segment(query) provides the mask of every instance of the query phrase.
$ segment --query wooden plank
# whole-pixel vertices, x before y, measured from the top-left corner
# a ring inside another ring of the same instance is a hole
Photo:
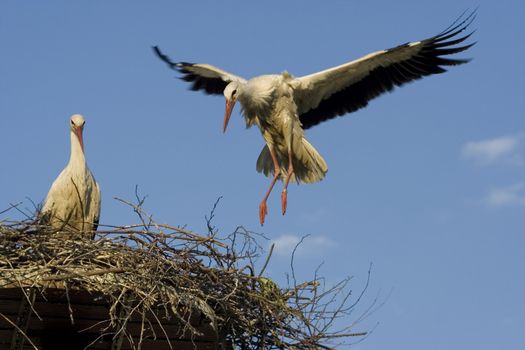
[[[113,335],[111,350],[121,350],[124,338],[126,333],[120,330],[126,329],[127,331],[127,327],[126,323],[128,322],[130,310],[129,308],[131,303],[126,295],[122,302],[119,306],[118,314],[118,318],[115,329],[117,333]]]
[[[11,339],[12,331],[7,329],[4,329],[0,330],[0,344],[4,344],[9,343]]]
[[[30,320],[33,312],[31,308],[34,301],[36,297],[36,289],[31,289],[27,290],[25,295],[21,297],[19,304],[19,308],[16,319],[13,323],[13,328],[10,347],[10,350],[22,350],[27,336],[27,331]]]
[[[149,322],[145,322],[145,329],[148,334],[154,334],[160,337],[166,332],[174,337],[178,337],[183,334],[184,326],[173,317],[169,321],[161,317],[158,318],[162,325],[150,314]],[[54,309],[51,305],[44,309],[37,304],[35,308],[39,314],[50,327],[67,326],[71,326],[71,323],[66,305],[62,303],[61,308]],[[101,317],[91,318],[89,314],[83,314],[76,312],[75,305],[71,305],[74,311],[74,327],[81,329],[87,328],[100,322],[99,326],[93,328],[98,332],[109,325],[109,316],[105,313],[100,313]],[[140,334],[142,326],[142,319],[138,316],[132,318],[127,324],[128,331],[132,334]],[[201,332],[206,335],[198,338],[215,339],[214,331],[210,323],[203,323],[196,328]],[[30,325],[31,328],[39,329],[44,326],[35,316]],[[12,325],[0,318],[0,329],[13,329]],[[8,314],[0,309],[0,312],[14,322],[16,319],[16,314]]]
[[[151,324],[144,324],[144,334],[148,336],[155,336],[158,338],[166,338],[166,334],[171,339],[177,339],[182,337],[186,339],[192,338],[189,330],[185,331],[183,326],[179,324],[177,325],[168,325],[164,324],[160,325],[152,322]],[[206,340],[215,341],[217,338],[215,331],[210,324],[207,324],[197,328],[198,331],[202,333],[202,335],[195,335],[194,338],[200,340]],[[140,335],[142,324],[138,322],[132,322],[127,324],[127,329],[130,334],[138,336]]]
[[[166,341],[143,340],[140,348],[142,350],[216,350],[218,345],[214,342],[207,342],[201,341],[197,342],[187,341],[172,341],[171,345]],[[127,339],[123,344],[121,350],[132,350],[138,348],[138,343],[139,339],[132,338],[136,347],[132,347]]]
[[[71,329],[81,333],[90,334],[98,334],[106,332],[110,324],[109,321],[102,322],[90,320],[77,320],[73,326],[69,318],[53,318],[49,317],[42,320],[42,321],[34,317],[29,320],[28,327],[28,332],[52,331],[57,330],[66,330]],[[10,324],[4,320],[2,324],[2,330],[9,329],[6,325]],[[12,321],[14,321],[14,316],[6,316]],[[11,325],[10,330],[14,329]]]
[[[194,340],[193,342],[190,340],[171,340],[172,349],[170,349],[169,344],[165,339],[160,339],[156,340],[150,339],[143,339],[141,346],[142,350],[195,350],[213,350],[217,349],[216,342],[212,341]],[[109,349],[111,338],[110,334],[101,341],[94,343],[88,348],[92,350],[104,350]],[[9,350],[9,340],[11,335],[10,331],[0,330],[0,350]],[[46,337],[44,333],[33,333],[29,335],[35,344],[39,349],[43,344],[42,339]],[[121,350],[132,350],[133,348],[127,338],[124,338]],[[58,337],[62,343],[62,346],[70,344],[66,342],[69,337]],[[138,346],[139,338],[137,337],[132,337],[135,348]],[[26,344],[22,350],[35,350]],[[76,350],[76,348],[71,348],[72,350]],[[95,340],[93,337],[91,341]]]
[[[69,300],[72,305],[76,305],[80,312],[87,312],[92,309],[103,312],[104,308],[109,306],[105,296],[95,293],[90,293],[86,291],[69,290]],[[38,293],[36,299],[36,304],[50,305],[55,304],[63,304],[67,305],[67,299],[65,290],[61,289],[47,289],[44,291],[45,297]],[[12,288],[10,289],[0,289],[0,308],[5,307],[9,307],[9,301],[18,300],[24,295],[19,288]],[[190,317],[191,324],[199,324],[201,321],[201,316],[199,312],[195,311]],[[157,315],[163,315],[166,313],[164,308],[158,307],[156,309]],[[167,313],[171,314],[171,310],[169,308]],[[45,311],[46,306],[43,306],[44,310]]]
[[[109,319],[101,320],[84,319],[76,317],[73,326],[69,317],[57,317],[45,316],[42,321],[35,317],[30,320],[27,327],[32,330],[59,329],[73,328],[84,333],[98,334],[106,332],[116,332],[115,328],[110,327],[110,323]],[[129,334],[139,336],[141,331],[144,331],[144,336],[163,338],[167,336],[172,339],[176,339],[181,337],[188,338],[192,334],[188,331],[184,332],[184,325],[177,323],[173,324],[163,323],[161,325],[154,319],[150,319],[149,322],[145,322],[143,328],[142,321],[131,321],[126,324],[126,328]],[[197,328],[203,335],[193,336],[199,340],[216,340],[215,332],[210,323],[204,324]],[[13,330],[12,325],[7,321],[0,319],[0,330],[5,329]],[[4,315],[14,323],[16,320],[16,315]]]
[[[99,294],[72,290],[68,291],[70,304],[68,304],[65,289],[46,289],[43,295],[37,292],[33,306],[36,311],[43,321],[34,316],[27,323],[27,334],[38,347],[57,348],[68,343],[70,349],[83,348],[102,334],[106,334],[102,339],[88,348],[92,349],[107,350],[111,348],[115,329],[110,327],[109,314],[109,307],[106,297]],[[171,339],[173,349],[189,350],[204,349],[216,349],[216,341],[217,337],[213,328],[198,312],[193,313],[190,318],[191,324],[199,330],[204,335],[192,337],[189,333],[184,333],[183,324],[173,315],[171,309],[155,308],[155,314],[147,312],[145,317],[150,321],[142,324],[142,315],[136,311],[126,323],[126,333],[132,336],[133,342],[136,347],[141,331],[143,341],[141,349],[170,349],[166,336]],[[20,288],[0,289],[0,312],[12,321],[16,323],[23,294]],[[0,350],[10,350],[11,341],[10,337],[13,332],[13,326],[0,317]],[[117,342],[112,350],[128,350],[132,347],[127,336],[121,338],[121,346]],[[16,350],[34,349],[28,345],[26,341],[23,347],[19,346]],[[73,310],[74,325],[71,324],[69,306]]]
[[[15,300],[4,300],[0,299],[0,313],[1,313],[5,315],[12,315],[17,314],[19,306],[20,300],[21,299]]]
[[[20,288],[0,288],[0,299],[11,300],[19,300],[20,298],[23,294]]]
[[[73,316],[78,315],[86,319],[91,319],[98,320],[107,319],[109,310],[108,306],[96,305],[88,305],[72,303],[70,305],[73,312]],[[69,309],[67,303],[50,303],[38,300],[33,303],[33,307],[39,316],[44,317],[50,316],[61,317],[69,317]],[[18,305],[20,300],[4,300],[0,299],[0,312],[5,315],[11,315],[18,312]]]
[[[108,304],[104,294],[96,292],[90,292],[85,290],[69,289],[68,292],[70,299],[74,299],[78,304],[101,305]],[[66,289],[48,288],[41,290],[43,293],[37,293],[37,300],[51,302],[63,302],[66,297]],[[0,299],[11,300],[19,299],[23,295],[22,291],[18,286],[13,288],[0,288]]]
[[[0,330],[0,345],[9,345],[11,342],[12,333],[12,329],[2,329],[4,330]]]

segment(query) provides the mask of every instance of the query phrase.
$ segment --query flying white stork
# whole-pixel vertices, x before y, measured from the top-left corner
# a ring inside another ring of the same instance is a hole
[[[258,126],[266,143],[257,161],[256,169],[267,176],[274,175],[270,185],[259,207],[260,222],[262,226],[267,212],[266,202],[277,180],[281,178],[285,182],[281,197],[282,213],[286,213],[287,201],[287,188],[290,181],[313,183],[323,179],[328,169],[325,160],[304,137],[304,130],[327,120],[364,108],[370,100],[394,88],[429,75],[446,72],[444,67],[466,63],[470,59],[451,59],[443,56],[462,52],[476,43],[458,46],[474,33],[459,36],[475,19],[475,11],[466,16],[462,15],[449,27],[437,35],[420,41],[410,42],[393,48],[375,52],[353,61],[315,73],[297,78],[285,71],[280,74],[259,76],[248,80],[208,64],[174,62],[155,45],[153,49],[160,59],[182,74],[182,79],[192,83],[191,90],[201,90],[208,94],[223,94],[227,100],[223,128],[225,132],[236,100],[240,102],[247,127]]]
[[[75,114],[70,119],[71,152],[69,162],[53,183],[49,191],[42,209],[42,220],[57,230],[67,229],[69,231],[74,230],[90,234],[92,239],[94,236],[92,232],[97,230],[100,214],[101,203],[99,186],[88,167],[86,161],[84,153],[83,132],[85,121],[81,115]]]

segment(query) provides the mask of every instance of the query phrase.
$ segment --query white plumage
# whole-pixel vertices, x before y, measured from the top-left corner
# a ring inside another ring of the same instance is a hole
[[[69,162],[53,183],[49,191],[42,209],[42,220],[57,230],[64,230],[70,232],[74,230],[82,232],[89,233],[92,239],[92,232],[96,230],[99,222],[101,203],[99,186],[88,167],[85,159],[83,141],[83,129],[85,122],[84,118],[80,114],[75,114],[70,119],[71,152]]]
[[[247,80],[211,65],[182,62],[174,62],[154,46],[155,53],[173,69],[183,74],[182,79],[192,83],[191,90],[202,90],[209,94],[223,94],[227,100],[223,128],[225,132],[232,111],[236,101],[240,102],[247,127],[258,126],[266,143],[257,161],[257,171],[273,177],[271,184],[259,207],[260,221],[262,225],[267,212],[266,201],[277,179],[285,181],[282,196],[282,213],[286,213],[287,199],[287,188],[289,181],[310,183],[322,180],[328,169],[325,160],[304,137],[304,130],[329,119],[355,111],[366,106],[370,100],[394,88],[429,75],[446,72],[444,66],[458,65],[468,62],[468,59],[453,59],[442,57],[466,50],[474,44],[457,46],[473,34],[458,37],[475,19],[475,11],[462,20],[463,15],[444,31],[437,35],[424,40],[408,43],[389,49],[375,52],[358,59],[320,72],[297,78],[287,73],[260,76]]]

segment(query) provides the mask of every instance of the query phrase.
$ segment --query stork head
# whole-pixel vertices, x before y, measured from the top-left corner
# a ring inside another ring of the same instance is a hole
[[[84,151],[83,140],[83,129],[85,122],[83,116],[79,114],[76,114],[70,117],[70,126],[71,132],[73,132],[76,136],[80,144],[82,151]]]
[[[226,106],[224,118],[223,131],[224,132],[226,131],[229,120],[234,107],[235,103],[237,100],[239,85],[236,81],[231,81],[226,87],[223,93],[225,97],[226,101]]]

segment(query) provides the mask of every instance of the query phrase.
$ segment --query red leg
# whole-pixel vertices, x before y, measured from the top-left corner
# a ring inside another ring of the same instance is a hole
[[[292,147],[289,147],[288,157],[289,159],[288,167],[288,171],[285,183],[281,196],[282,212],[283,216],[286,212],[287,208],[287,189],[290,179],[294,172],[292,160],[293,156],[292,151]]]
[[[275,184],[281,173],[279,163],[271,147],[269,147],[269,149],[274,165],[274,176],[272,180],[269,188],[264,198],[261,202],[259,208],[259,212],[261,227],[264,223],[265,217],[267,214],[267,207],[266,202]]]

